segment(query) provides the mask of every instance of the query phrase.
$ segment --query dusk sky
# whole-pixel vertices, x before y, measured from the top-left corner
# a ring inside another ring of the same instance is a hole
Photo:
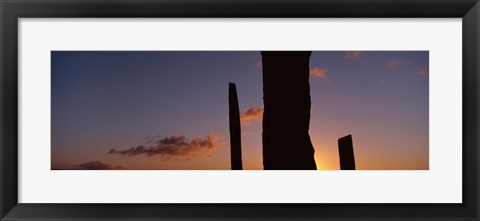
[[[170,51],[113,51],[109,52],[51,51],[52,73],[52,126],[51,131],[52,169],[145,169],[230,170],[230,162],[228,111],[228,82],[236,83],[241,114],[243,168],[247,170],[262,170],[262,72],[261,55],[259,51],[210,51],[206,52]],[[340,169],[337,139],[352,133],[357,170],[429,170],[429,52],[423,51],[314,51],[310,59],[311,114],[310,125],[310,135],[315,151],[315,158],[318,170],[336,170]]]

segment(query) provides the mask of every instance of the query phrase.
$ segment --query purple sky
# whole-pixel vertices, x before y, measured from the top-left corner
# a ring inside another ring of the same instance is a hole
[[[120,51],[106,52],[52,51],[52,169],[230,169],[230,159],[228,129],[228,82],[236,83],[242,117],[242,145],[244,169],[262,169],[261,129],[262,99],[262,69],[260,51],[171,52],[167,51],[135,52]],[[310,81],[312,102],[310,132],[318,170],[339,170],[337,139],[352,133],[357,169],[393,170],[402,169],[428,169],[428,117],[429,51],[314,51],[310,60]]]

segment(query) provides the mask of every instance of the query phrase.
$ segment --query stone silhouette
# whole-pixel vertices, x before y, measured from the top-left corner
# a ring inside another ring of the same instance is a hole
[[[236,85],[233,83],[229,83],[229,123],[230,135],[231,157],[231,166],[232,170],[242,170],[243,168],[242,164],[241,147],[241,132],[240,117],[238,99],[236,88]]]
[[[355,163],[353,145],[352,137],[353,136],[349,135],[338,139],[339,156],[340,160],[340,169],[343,170],[355,170]]]
[[[265,170],[316,170],[316,164],[314,158],[314,149],[310,139],[309,132],[310,111],[311,105],[309,79],[309,62],[311,51],[262,51],[263,81],[263,97],[264,105],[262,143],[263,141],[263,162]]]

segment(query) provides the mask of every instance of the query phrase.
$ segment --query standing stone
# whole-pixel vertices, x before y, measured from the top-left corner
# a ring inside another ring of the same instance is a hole
[[[311,105],[309,81],[309,62],[311,51],[262,51],[263,81],[263,97],[264,105],[262,142],[263,144],[263,162],[265,170],[316,170],[316,164],[314,158],[314,149],[310,139],[309,133],[310,111]]]
[[[232,170],[242,170],[241,142],[241,132],[240,117],[238,99],[236,89],[236,85],[233,83],[229,83],[229,119],[230,135],[231,157],[231,166]]]
[[[355,170],[355,163],[353,145],[352,137],[353,136],[349,135],[338,139],[339,156],[340,160],[340,169],[343,170]]]

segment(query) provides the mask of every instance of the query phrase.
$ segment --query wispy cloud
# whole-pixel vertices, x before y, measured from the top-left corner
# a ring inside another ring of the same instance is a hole
[[[363,52],[361,51],[351,51],[346,53],[344,58],[350,60],[355,60],[360,58],[363,54]]]
[[[110,170],[119,169],[123,169],[123,167],[119,166],[113,166],[110,164],[103,163],[99,161],[93,161],[85,163],[79,165],[71,169],[84,170]]]
[[[328,70],[329,69],[325,68],[316,67],[311,69],[310,70],[310,75],[314,77],[322,79],[328,83],[332,83],[331,79],[327,76]]]
[[[384,80],[379,80],[378,79],[377,84],[382,86],[383,85],[387,82]]]
[[[388,66],[392,68],[393,68],[401,64],[408,63],[404,60],[393,58],[391,59],[387,62],[387,64]]]
[[[248,130],[242,130],[241,133],[242,137],[244,136],[247,137],[245,136],[249,136],[253,135],[253,132]]]
[[[259,60],[255,62],[254,65],[255,69],[260,70],[261,70],[263,66],[262,65],[262,60]]]
[[[155,156],[160,158],[164,161],[171,160],[177,160],[182,159],[189,160],[193,157],[197,156],[197,154],[209,154],[218,148],[224,145],[224,143],[220,141],[221,135],[217,134],[211,134],[203,138],[196,137],[189,141],[184,135],[178,135],[162,138],[155,138],[141,145],[122,150],[111,149],[107,154],[117,154],[130,157],[140,155],[145,155],[151,157]]]
[[[419,77],[424,77],[428,75],[429,73],[429,69],[426,67],[418,67],[416,68],[411,68],[411,73],[412,73],[418,76]]]
[[[420,77],[424,77],[428,75],[429,71],[428,68],[424,67],[419,67],[421,68],[417,68],[412,71],[416,74],[416,75]]]
[[[262,106],[255,107],[257,108],[251,107],[247,108],[240,113],[240,119],[243,125],[249,125],[254,122],[258,123],[262,121],[263,113],[264,109],[263,106]]]

